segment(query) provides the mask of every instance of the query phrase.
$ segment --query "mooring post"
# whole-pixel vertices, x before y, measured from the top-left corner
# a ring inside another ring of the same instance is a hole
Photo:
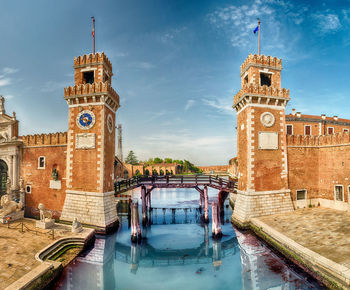
[[[209,207],[208,202],[208,190],[207,186],[204,186],[204,221],[205,223],[209,223],[208,210]]]
[[[146,191],[146,187],[144,186],[142,186],[141,189],[142,206],[142,223],[145,224],[147,220],[147,212],[146,208],[147,204],[146,198],[147,200]]]
[[[148,195],[148,210],[151,211],[151,190],[149,190]]]
[[[132,202],[131,207],[131,241],[134,243],[136,243],[138,238],[137,219],[138,213],[138,203],[136,202]]]
[[[218,205],[216,202],[212,202],[212,235],[214,239],[219,238],[222,236],[220,218],[220,210]]]

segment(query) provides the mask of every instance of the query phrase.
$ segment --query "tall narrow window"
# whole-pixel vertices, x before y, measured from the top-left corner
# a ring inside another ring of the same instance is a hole
[[[339,201],[343,201],[343,186],[339,185],[336,185],[335,188],[335,200]]]
[[[328,127],[327,129],[328,135],[330,135],[334,134],[334,128],[332,127]]]
[[[293,125],[286,125],[287,136],[288,135],[293,135]]]
[[[44,156],[40,156],[38,159],[38,169],[45,169],[45,158]]]
[[[305,130],[304,134],[307,135],[311,135],[311,126],[309,125],[305,125],[304,130],[305,128]]]

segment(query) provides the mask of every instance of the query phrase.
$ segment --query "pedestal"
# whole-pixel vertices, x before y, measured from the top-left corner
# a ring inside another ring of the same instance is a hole
[[[44,221],[36,221],[36,226],[37,228],[46,229],[52,228],[54,226],[55,222],[53,219],[47,219]]]
[[[76,217],[82,224],[92,225],[98,228],[102,228],[102,232],[106,232],[115,227],[118,221],[116,209],[116,203],[114,195],[114,192],[108,192],[104,193],[67,190],[64,204],[60,219],[60,220],[72,222]]]
[[[232,217],[232,221],[244,226],[249,223],[251,218],[256,217],[275,214],[293,211],[294,209],[290,194],[290,190],[269,191],[259,192],[246,192],[237,190],[237,196],[233,213]]]

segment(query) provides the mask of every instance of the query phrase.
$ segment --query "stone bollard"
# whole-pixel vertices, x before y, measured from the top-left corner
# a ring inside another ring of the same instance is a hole
[[[140,242],[142,237],[141,233],[141,229],[139,221],[138,206],[138,202],[136,201],[137,202],[133,202],[131,208],[131,241],[135,243],[139,241]]]
[[[209,223],[208,210],[209,212],[208,197],[208,190],[207,186],[204,186],[204,223]]]
[[[221,227],[220,218],[220,210],[218,205],[216,202],[212,202],[212,237],[216,239],[222,237]]]

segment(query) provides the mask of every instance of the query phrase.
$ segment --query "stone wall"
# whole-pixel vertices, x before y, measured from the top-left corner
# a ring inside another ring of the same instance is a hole
[[[25,187],[29,186],[31,192],[26,194],[26,216],[34,216],[39,214],[37,207],[39,203],[43,203],[46,208],[54,211],[54,217],[58,218],[62,210],[65,198],[66,182],[66,145],[45,145],[43,146],[36,146],[24,147],[23,150],[22,163],[20,169],[20,174],[23,178]],[[58,181],[53,183],[52,172],[55,167],[58,172]],[[40,156],[45,157],[45,164],[44,168],[39,168],[38,164]]]
[[[215,165],[213,166],[198,166],[198,168],[202,170],[205,173],[209,173],[213,171],[214,172],[227,172],[229,169],[229,165]]]
[[[343,186],[344,202],[349,202],[348,195],[350,183],[350,133],[341,133],[327,136],[287,136],[288,152],[289,186],[293,200],[296,200],[296,190],[307,190],[307,199],[313,199],[320,198],[334,201],[335,193],[335,185],[339,185]]]

